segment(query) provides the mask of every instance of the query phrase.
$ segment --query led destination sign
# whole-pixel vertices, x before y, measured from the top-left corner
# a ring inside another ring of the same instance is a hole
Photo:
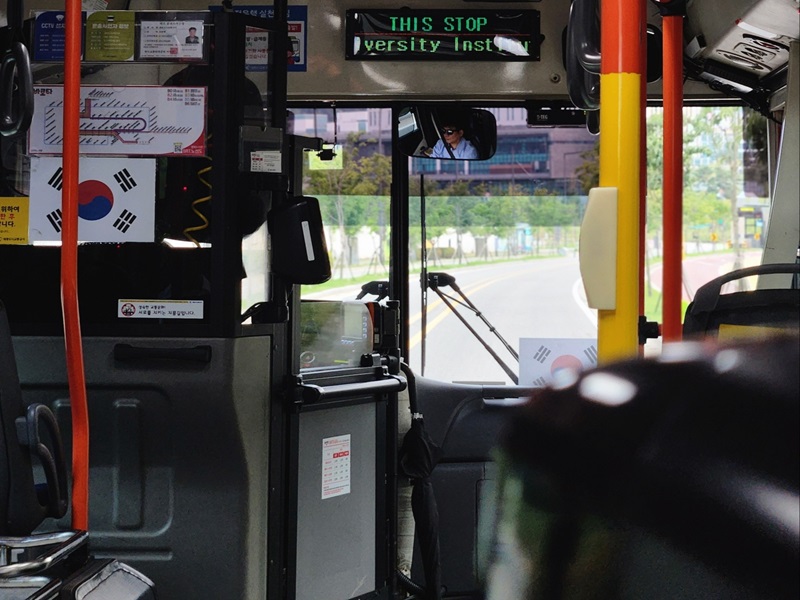
[[[540,57],[540,13],[536,10],[419,10],[408,9],[388,10],[354,10],[347,10],[346,31],[347,45],[345,58],[360,60],[481,60],[498,61],[538,61]]]

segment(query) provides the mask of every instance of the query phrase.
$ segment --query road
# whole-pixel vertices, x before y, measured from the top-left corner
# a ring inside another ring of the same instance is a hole
[[[470,268],[440,269],[455,277],[457,286],[517,353],[520,338],[593,338],[596,334],[596,316],[585,304],[577,260],[571,256],[543,260],[510,262]],[[512,382],[508,376],[476,338],[433,291],[428,290],[427,336],[424,375],[439,379],[453,381]],[[411,288],[410,307],[410,364],[421,374],[421,294],[419,290],[418,275],[414,275]],[[484,322],[468,309],[453,302],[459,312],[514,372],[518,372],[517,362]],[[354,299],[359,287],[328,291],[324,296],[329,299]],[[449,287],[442,292],[457,298],[457,294]]]
[[[694,295],[699,287],[711,280],[734,269],[736,257],[732,252],[722,254],[711,254],[685,258],[683,262],[683,300],[688,302],[692,300]],[[651,283],[656,291],[660,291],[663,271],[663,263],[657,263],[650,267]],[[752,266],[760,263],[762,250],[751,250],[745,252],[742,259],[742,267]]]
[[[586,303],[576,257],[560,257],[541,260],[522,260],[468,268],[435,268],[454,276],[459,288],[515,351],[519,352],[521,338],[553,339],[572,338],[592,339],[596,337],[596,311],[589,309]],[[428,312],[424,370],[422,366],[421,301],[418,275],[413,275],[411,284],[410,304],[410,354],[408,361],[418,374],[447,381],[512,382],[511,378],[470,331],[432,290],[428,290]],[[685,299],[690,301],[699,286],[733,268],[734,254],[691,256],[684,260]],[[518,373],[518,363],[487,325],[471,311],[455,300],[451,300],[459,312],[512,371]],[[326,291],[313,297],[339,300],[354,299],[360,290],[360,285]],[[650,266],[650,275],[653,287],[660,291],[661,264]],[[760,255],[757,251],[745,254],[745,265],[754,264]],[[455,291],[448,287],[441,290],[452,298],[460,300]]]

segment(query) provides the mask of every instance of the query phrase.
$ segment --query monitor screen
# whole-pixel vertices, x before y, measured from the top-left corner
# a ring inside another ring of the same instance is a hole
[[[346,58],[360,60],[415,60],[536,61],[540,60],[540,13],[536,10],[467,10],[411,9],[377,10],[348,10],[346,22]]]
[[[373,324],[369,309],[365,303],[353,301],[349,302],[302,300],[300,308],[300,368],[312,368],[342,366],[357,366],[362,355],[372,352],[373,338]]]

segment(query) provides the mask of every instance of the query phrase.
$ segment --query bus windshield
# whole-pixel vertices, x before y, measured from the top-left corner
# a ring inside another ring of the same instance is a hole
[[[490,160],[466,161],[409,158],[409,305],[405,313],[409,324],[408,363],[421,374],[446,381],[544,385],[563,367],[587,367],[596,364],[596,311],[587,306],[578,266],[579,229],[590,187],[598,185],[598,138],[582,127],[527,127],[524,107],[488,107],[497,120],[497,151]],[[756,113],[736,107],[689,107],[685,109],[686,166],[684,212],[684,308],[700,285],[737,264],[745,266],[759,262],[767,214],[766,121]],[[337,108],[337,147],[333,160],[321,160],[313,151],[306,154],[304,193],[320,199],[333,271],[330,283],[303,288],[303,298],[354,300],[368,281],[388,280],[391,262],[390,249],[391,109]],[[647,319],[660,322],[662,240],[660,155],[661,109],[650,108],[648,118],[648,199],[644,280]],[[296,134],[334,139],[332,109],[292,109]],[[423,269],[433,287],[420,285]]]

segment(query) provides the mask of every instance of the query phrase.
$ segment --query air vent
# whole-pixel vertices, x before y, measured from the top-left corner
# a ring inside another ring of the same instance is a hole
[[[733,85],[746,91],[750,91],[758,86],[759,80],[758,76],[752,72],[741,69],[734,66],[711,59],[705,61],[702,77],[707,80],[718,81],[728,84]],[[742,58],[744,60],[750,60]]]
[[[750,58],[732,52],[724,51],[717,51],[720,55],[739,66],[742,66],[757,71],[764,71],[768,70],[766,66]]]
[[[768,62],[776,57],[776,52],[752,45],[748,44],[740,43],[734,47],[734,53],[748,57],[756,61]]]
[[[750,34],[744,34],[743,36],[748,42],[750,44],[769,50],[776,52],[784,51],[788,52],[789,48],[787,45],[776,41],[763,38]]]

